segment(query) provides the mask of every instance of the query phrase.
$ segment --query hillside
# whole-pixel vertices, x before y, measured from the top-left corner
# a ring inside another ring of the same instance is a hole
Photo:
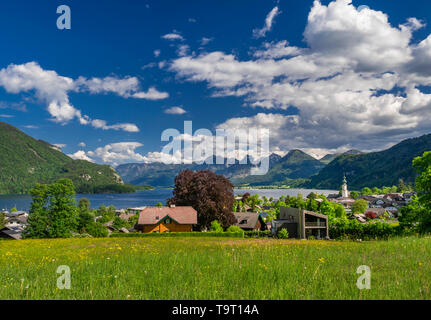
[[[122,179],[111,166],[94,164],[86,161],[77,160],[73,160],[45,141],[37,140],[27,135],[13,126],[0,121],[0,194],[21,194],[28,193],[31,188],[37,183],[51,183],[60,178],[70,178],[74,183],[78,193],[91,193],[95,192],[99,189],[106,191],[112,186],[123,185]]]
[[[355,155],[362,154],[364,153],[358,150],[350,150],[344,153],[328,154],[324,156],[324,157],[320,159],[320,163],[321,162],[325,164],[328,164],[338,157],[342,155],[349,154]]]
[[[232,182],[236,185],[252,185],[256,186],[269,185],[281,185],[285,184],[293,186],[315,174],[324,167],[323,163],[307,154],[299,150],[292,150],[285,156],[272,166],[268,173],[262,176],[248,176],[244,178],[236,179],[232,179]]]
[[[431,150],[431,135],[426,135],[421,137],[405,140],[389,149],[383,151],[364,154],[343,154],[332,161],[316,175],[312,177],[311,181],[306,187],[325,189],[339,189],[344,173],[346,174],[350,189],[360,189],[364,187],[379,187],[397,185],[402,178],[407,183],[414,183],[416,175],[412,167],[412,161],[415,157],[420,156],[425,152]]]

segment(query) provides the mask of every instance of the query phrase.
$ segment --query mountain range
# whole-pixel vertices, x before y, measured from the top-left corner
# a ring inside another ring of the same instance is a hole
[[[346,175],[350,189],[358,190],[364,187],[377,187],[397,185],[402,178],[406,184],[415,182],[416,174],[412,167],[412,159],[431,149],[431,134],[403,141],[386,150],[368,153],[353,150],[340,154],[330,154],[318,160],[300,150],[292,150],[282,157],[276,154],[269,155],[269,171],[263,176],[249,175],[254,166],[250,158],[240,161],[234,160],[232,164],[225,159],[212,159],[213,164],[188,164],[140,163],[122,164],[115,169],[107,165],[101,165],[81,160],[73,160],[56,147],[42,140],[36,140],[9,124],[0,121],[0,194],[26,194],[37,183],[51,183],[60,178],[70,178],[74,183],[78,193],[119,192],[134,191],[121,189],[131,188],[123,183],[137,185],[151,185],[159,187],[173,187],[176,174],[185,169],[195,170],[209,170],[227,177],[237,186],[282,186],[337,190],[340,186],[343,176]],[[244,160],[248,164],[242,164]]]
[[[13,126],[0,121],[0,194],[26,194],[37,183],[51,183],[60,178],[69,178],[74,182],[77,192],[82,193],[92,193],[100,191],[103,192],[112,187],[121,189],[124,183],[119,174],[111,167],[107,165],[100,165],[85,161],[72,159],[63,153],[56,147],[44,141],[35,139],[27,135]]]
[[[431,150],[431,135],[425,135],[421,137],[405,140],[386,150],[377,152],[367,153],[357,150],[350,150],[344,153],[330,154],[318,160],[300,150],[292,150],[283,157],[275,154],[270,155],[270,168],[267,174],[260,176],[250,176],[251,165],[241,165],[237,163],[233,165],[166,165],[162,163],[134,164],[125,164],[118,166],[117,170],[123,178],[125,182],[135,184],[150,184],[156,186],[173,186],[175,176],[183,169],[198,170],[211,170],[218,174],[222,174],[228,178],[237,186],[283,186],[338,190],[345,174],[348,180],[349,188],[358,190],[364,187],[379,187],[397,185],[402,178],[405,183],[414,183],[416,175],[412,167],[412,161],[415,157],[420,156],[425,152]]]

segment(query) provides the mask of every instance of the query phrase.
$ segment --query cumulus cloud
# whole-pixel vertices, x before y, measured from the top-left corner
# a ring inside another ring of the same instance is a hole
[[[87,156],[85,151],[81,150],[80,150],[72,154],[68,154],[69,157],[76,160],[83,160],[91,162],[94,162],[91,158]]]
[[[176,106],[165,110],[164,113],[174,115],[181,115],[186,113],[186,109],[185,111],[182,107]]]
[[[301,54],[303,50],[297,47],[289,46],[289,43],[285,40],[275,43],[273,42],[269,43],[267,42],[263,44],[263,49],[255,51],[253,55],[258,58],[271,59],[276,59],[291,56],[295,56]]]
[[[120,142],[106,145],[107,146],[97,148],[96,150],[87,152],[85,155],[94,159],[97,159],[104,163],[106,163],[115,166],[122,163],[129,162],[141,162],[146,161],[145,157],[135,151],[138,148],[143,146],[143,144],[136,142]]]
[[[269,12],[265,20],[265,22],[264,26],[260,29],[254,29],[253,32],[253,36],[256,38],[260,38],[265,37],[266,33],[270,31],[271,31],[274,21],[275,17],[279,15],[281,12],[278,7],[279,6],[276,6]]]
[[[40,65],[35,62],[31,62],[19,65],[12,64],[7,67],[0,70],[0,86],[4,88],[8,93],[17,94],[24,92],[33,92],[36,98],[47,106],[47,110],[52,117],[53,121],[64,124],[74,119],[78,119],[81,124],[86,125],[92,125],[97,128],[120,130],[124,130],[130,132],[134,132],[138,131],[136,125],[124,124],[104,125],[100,125],[102,120],[93,120],[72,105],[69,99],[69,92],[87,92],[91,94],[113,93],[125,98],[134,98],[154,100],[163,99],[167,97],[167,93],[158,91],[152,87],[146,92],[140,90],[139,80],[135,77],[118,78],[113,76],[102,78],[94,78],[88,79],[80,76],[77,80],[67,77],[61,76],[54,71],[50,70],[44,70]]]
[[[431,95],[422,88],[431,86],[431,36],[415,45],[412,40],[413,32],[423,26],[423,22],[411,17],[403,25],[391,26],[387,14],[370,9],[360,11],[348,0],[337,0],[323,6],[320,1],[315,1],[310,11],[304,35],[307,46],[300,48],[289,46],[287,40],[263,44],[262,49],[250,51],[254,59],[241,60],[234,55],[218,51],[180,57],[171,62],[170,70],[177,73],[179,77],[192,82],[206,82],[216,97],[234,96],[243,98],[246,105],[255,108],[271,110],[268,114],[260,113],[253,117],[229,119],[222,126],[238,127],[256,125],[267,126],[271,131],[273,150],[287,150],[291,148],[337,150],[354,147],[366,150],[373,150],[412,136],[427,133],[431,124]],[[298,114],[293,118],[273,110],[293,109]]]

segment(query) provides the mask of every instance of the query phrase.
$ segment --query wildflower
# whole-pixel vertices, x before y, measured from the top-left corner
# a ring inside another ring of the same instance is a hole
[[[322,263],[325,263],[325,259],[322,257],[323,258],[319,258],[318,261]]]

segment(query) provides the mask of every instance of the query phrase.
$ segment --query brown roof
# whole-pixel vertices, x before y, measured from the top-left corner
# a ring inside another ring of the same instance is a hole
[[[191,207],[147,207],[141,211],[139,216],[138,225],[153,225],[157,224],[166,217],[168,216],[172,219],[179,224],[190,224],[192,225],[197,224],[197,211]]]
[[[123,213],[119,215],[119,219],[120,218],[124,220],[130,220],[128,219],[137,215],[133,213],[131,213],[129,214]]]
[[[378,216],[382,216],[386,213],[386,209],[382,208],[370,208],[366,210],[366,213],[371,212],[375,213]]]
[[[233,213],[237,221],[238,222],[234,225],[241,227],[239,228],[248,229],[252,229],[256,228],[257,223],[260,215],[259,213],[239,212],[235,212]]]

